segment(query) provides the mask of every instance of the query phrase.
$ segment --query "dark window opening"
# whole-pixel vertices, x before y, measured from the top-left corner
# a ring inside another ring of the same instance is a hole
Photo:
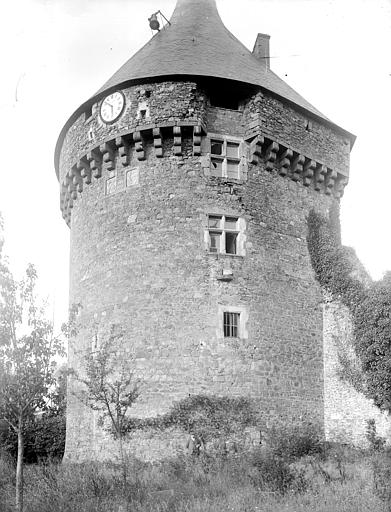
[[[240,313],[224,312],[224,337],[239,337],[239,329]]]
[[[223,148],[224,142],[222,141],[211,140],[211,154],[216,155],[223,155]]]
[[[150,98],[151,96],[151,91],[149,90],[148,89],[145,93],[146,98]]]
[[[142,110],[140,110],[140,119],[144,120],[145,118],[146,120],[146,115],[147,111],[144,109]]]
[[[237,233],[232,233],[226,232],[225,236],[226,248],[226,253],[229,254],[237,254]]]

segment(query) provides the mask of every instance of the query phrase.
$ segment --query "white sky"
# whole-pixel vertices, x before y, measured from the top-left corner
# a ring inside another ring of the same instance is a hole
[[[35,263],[39,272],[41,294],[48,296],[57,321],[65,320],[68,300],[68,260],[69,231],[59,211],[59,192],[53,165],[54,146],[61,128],[76,108],[87,99],[135,52],[152,36],[146,19],[158,8],[169,18],[175,5],[175,0],[19,0],[3,3],[0,39],[1,76],[0,80],[1,152],[0,207],[6,222],[6,248],[14,273],[20,274],[28,262]],[[344,243],[355,248],[359,257],[374,278],[380,278],[383,272],[391,268],[391,243],[389,233],[391,213],[391,165],[387,150],[391,144],[391,0],[216,0],[225,25],[251,50],[258,32],[271,34],[271,68],[325,115],[358,137],[351,156],[351,178],[342,202],[342,226]]]

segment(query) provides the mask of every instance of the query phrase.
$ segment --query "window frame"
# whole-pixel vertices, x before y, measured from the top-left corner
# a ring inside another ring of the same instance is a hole
[[[223,332],[224,338],[239,338],[240,328],[240,319],[241,315],[240,312],[234,311],[223,311]]]
[[[208,135],[210,163],[210,175],[219,178],[231,180],[237,180],[246,179],[246,172],[245,143],[243,139],[238,137],[211,133]],[[212,148],[215,143],[220,143],[222,146],[222,154],[212,153]],[[237,172],[236,176],[229,175],[229,163],[234,163],[237,167]],[[237,156],[229,155],[229,145],[233,145],[237,146]],[[220,162],[221,166],[221,173],[216,171],[214,167],[214,162]]]
[[[217,314],[217,338],[223,341],[226,340],[226,341],[238,339],[242,339],[243,340],[248,339],[248,333],[247,326],[249,319],[249,315],[246,306],[240,305],[227,305],[219,304]],[[225,314],[230,314],[232,313],[238,315],[237,336],[225,336],[225,331],[224,326]]]
[[[205,238],[206,248],[209,254],[216,255],[222,255],[234,257],[245,255],[245,235],[246,223],[244,219],[238,215],[228,213],[211,213],[206,214],[206,221]],[[212,244],[212,235],[217,235],[218,243],[216,244]],[[215,226],[211,225],[211,219],[218,219],[218,225]],[[230,251],[228,250],[233,242],[235,246],[235,252]],[[231,227],[232,226],[227,227],[227,222],[231,222],[235,220],[235,226]],[[230,244],[227,240],[232,234],[233,240]],[[210,250],[215,247],[218,250]]]

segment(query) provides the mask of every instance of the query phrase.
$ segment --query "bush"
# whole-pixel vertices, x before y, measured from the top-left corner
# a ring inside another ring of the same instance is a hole
[[[29,423],[25,436],[24,462],[31,464],[43,459],[62,459],[65,447],[65,433],[66,425],[65,414],[54,415],[54,414],[46,413]],[[9,455],[16,460],[17,448],[17,434],[11,429],[0,432],[0,444]]]
[[[291,462],[307,455],[314,455],[323,451],[323,443],[315,426],[310,423],[304,423],[300,424],[282,426],[280,425],[269,428],[267,432],[267,444],[271,451],[277,456],[289,462]]]
[[[370,448],[374,451],[380,451],[384,448],[386,441],[383,437],[377,435],[376,424],[375,419],[367,419],[366,438]]]
[[[252,454],[251,460],[251,464],[255,467],[257,471],[253,478],[254,484],[263,489],[283,494],[289,491],[302,492],[306,489],[307,485],[305,480],[303,471],[292,467],[284,458],[270,451],[260,449]]]

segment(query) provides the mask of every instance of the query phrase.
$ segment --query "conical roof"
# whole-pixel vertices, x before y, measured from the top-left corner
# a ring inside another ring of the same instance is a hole
[[[96,95],[131,80],[177,75],[186,75],[229,79],[262,87],[269,90],[326,120],[328,119],[261,62],[225,27],[219,15],[215,0],[178,0],[169,25],[156,34],[150,41],[133,56],[98,90]]]
[[[57,174],[62,143],[69,126],[88,106],[97,101],[107,92],[128,83],[162,77],[212,77],[231,80],[264,88],[296,105],[319,118],[343,133],[354,143],[355,136],[333,123],[274,73],[260,60],[251,53],[224,25],[219,15],[215,0],[177,0],[177,4],[169,24],[152,37],[150,41],[134,55],[88,100],[79,107],[66,122],[57,141],[55,153],[55,165]]]

